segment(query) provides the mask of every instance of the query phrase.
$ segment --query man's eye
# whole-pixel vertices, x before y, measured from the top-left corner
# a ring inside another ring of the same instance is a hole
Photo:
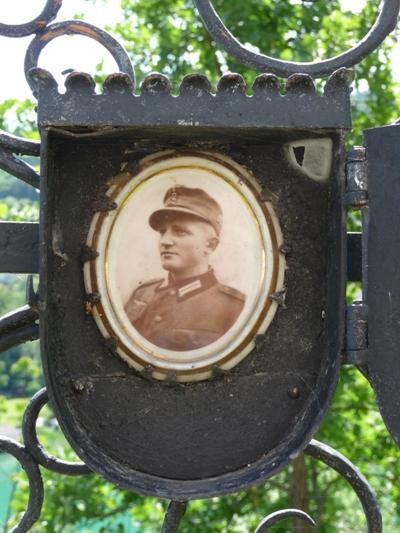
[[[179,230],[176,232],[178,236],[182,236],[187,235],[187,232],[184,230]]]

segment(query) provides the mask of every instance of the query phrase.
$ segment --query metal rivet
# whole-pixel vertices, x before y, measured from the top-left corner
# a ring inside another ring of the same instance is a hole
[[[75,379],[77,380],[73,380],[72,384],[75,391],[80,392],[81,392],[85,389],[85,385],[84,381],[80,379]]]
[[[291,251],[291,246],[287,243],[283,243],[279,248],[280,253],[282,253],[284,255],[288,255]]]
[[[300,388],[296,386],[292,388],[288,391],[288,396],[293,399],[298,399],[300,396]]]
[[[271,294],[269,296],[270,299],[275,302],[283,308],[285,309],[286,307],[285,303],[286,295],[286,289],[283,289],[279,291]]]

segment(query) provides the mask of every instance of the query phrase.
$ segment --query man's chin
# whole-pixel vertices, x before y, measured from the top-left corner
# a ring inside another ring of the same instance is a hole
[[[162,260],[161,263],[162,268],[172,273],[175,271],[179,270],[178,266],[176,265],[174,265],[174,261],[168,260]]]

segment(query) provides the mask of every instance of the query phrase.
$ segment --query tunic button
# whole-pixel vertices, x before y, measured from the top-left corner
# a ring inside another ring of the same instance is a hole
[[[170,296],[175,295],[175,290],[171,289],[169,292],[169,294],[172,295]]]
[[[158,315],[157,314],[154,318],[154,321],[158,323],[162,321],[162,316]]]

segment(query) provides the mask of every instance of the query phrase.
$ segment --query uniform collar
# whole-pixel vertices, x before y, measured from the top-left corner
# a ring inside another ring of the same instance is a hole
[[[157,290],[165,290],[167,289],[176,291],[177,300],[181,301],[191,297],[207,289],[217,283],[217,281],[213,269],[210,268],[207,272],[201,275],[188,278],[178,281],[173,281],[171,274],[168,275],[168,284],[162,284]]]

